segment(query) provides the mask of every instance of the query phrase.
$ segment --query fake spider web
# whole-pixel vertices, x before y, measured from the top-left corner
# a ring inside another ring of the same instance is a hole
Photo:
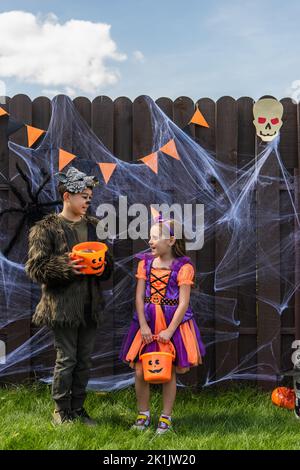
[[[186,204],[204,204],[204,245],[214,240],[216,231],[226,234],[226,246],[214,269],[199,264],[196,277],[204,287],[193,291],[191,300],[193,310],[207,350],[202,385],[208,386],[229,379],[272,380],[282,373],[272,364],[255,364],[254,360],[261,349],[267,349],[273,358],[273,343],[279,332],[274,330],[265,343],[244,354],[235,368],[220,374],[222,363],[215,364],[215,353],[209,353],[221,344],[229,344],[239,338],[239,321],[236,292],[238,287],[239,298],[266,303],[279,315],[284,315],[292,300],[297,286],[294,279],[294,247],[299,238],[299,220],[291,187],[293,179],[283,164],[278,150],[279,138],[268,144],[258,156],[241,169],[219,161],[170,120],[149,96],[144,98],[151,117],[154,152],[171,139],[175,139],[180,161],[159,153],[159,170],[157,176],[145,164],[120,161],[99,140],[76,110],[71,100],[62,95],[52,100],[52,114],[49,127],[40,145],[35,150],[9,142],[9,149],[21,160],[15,175],[8,183],[22,189],[11,208],[18,221],[15,239],[7,234],[11,212],[3,213],[0,219],[0,234],[2,251],[0,259],[0,279],[2,298],[0,329],[13,326],[15,322],[29,320],[40,297],[40,288],[29,281],[24,272],[28,228],[45,213],[60,210],[54,174],[58,171],[58,148],[63,148],[78,156],[71,164],[84,172],[97,176],[101,183],[94,191],[91,212],[95,214],[98,206],[104,202],[117,206],[120,196],[127,197],[128,206],[138,203],[149,207],[154,204],[177,204],[180,209]],[[123,229],[111,235],[107,242],[115,257],[116,270],[113,281],[107,284],[104,294],[106,299],[105,324],[99,329],[93,360],[92,378],[89,386],[99,390],[113,390],[126,387],[133,383],[133,372],[118,360],[120,346],[133,314],[135,285],[135,252],[148,249],[147,240],[123,240]],[[14,337],[17,347],[6,357],[6,364],[0,365],[0,378],[30,373],[47,382],[51,381],[53,366],[53,333],[46,328],[32,329],[30,338],[23,342]],[[255,192],[279,184],[288,190],[279,213],[263,207],[255,208]],[[249,292],[248,286],[256,283],[257,275],[271,285],[274,279],[281,281],[281,295],[279,300]],[[116,168],[108,184],[104,184],[98,162],[117,163]],[[284,236],[278,241],[273,239],[270,228],[277,219],[285,225]],[[184,220],[193,232],[197,230],[194,213]],[[257,241],[257,230],[264,232],[267,240],[262,246]],[[271,160],[278,171],[270,174],[264,170]],[[205,290],[205,279],[213,279],[213,292]],[[281,249],[281,266],[274,260],[274,253]],[[149,218],[140,222],[150,227],[150,210]],[[7,210],[7,201],[2,201],[1,210]],[[296,228],[290,221],[295,219]],[[188,251],[187,256],[196,254]],[[230,347],[224,357],[230,353]]]

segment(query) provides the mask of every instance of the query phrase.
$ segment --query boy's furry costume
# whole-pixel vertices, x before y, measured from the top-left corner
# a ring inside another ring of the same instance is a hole
[[[42,288],[42,297],[36,308],[32,321],[38,326],[46,325],[52,328],[54,335],[54,343],[56,350],[56,360],[53,377],[52,390],[52,396],[55,402],[54,422],[59,424],[78,418],[93,423],[83,407],[85,398],[97,328],[101,323],[103,318],[104,302],[101,290],[101,282],[109,278],[113,270],[113,259],[107,251],[105,258],[106,266],[101,276],[77,274],[69,263],[70,259],[68,255],[72,250],[73,246],[78,243],[79,235],[72,223],[67,223],[57,214],[49,214],[31,228],[29,236],[29,254],[25,268],[28,275],[32,280],[40,284]],[[71,167],[66,174],[60,173],[58,178],[66,191],[74,194],[82,192],[86,187],[93,188],[96,183],[96,178],[85,174]],[[84,227],[84,241],[97,241],[96,228],[99,220],[91,216],[83,216],[82,220]]]
[[[72,251],[72,247],[76,244],[76,240],[74,240],[72,230],[67,230],[58,214],[49,214],[31,228],[29,236],[29,255],[25,268],[28,275],[32,280],[42,285],[42,296],[33,317],[33,322],[38,326],[46,325],[51,327],[60,326],[78,326],[84,323],[84,300],[81,287],[83,282],[88,282],[91,302],[91,318],[100,326],[103,316],[104,302],[101,290],[101,282],[109,278],[113,268],[112,258],[107,251],[106,256],[107,265],[101,276],[92,276],[76,275],[71,266],[67,264],[69,260],[67,253]],[[99,221],[96,217],[86,216],[88,227],[88,241],[97,241],[96,228]]]

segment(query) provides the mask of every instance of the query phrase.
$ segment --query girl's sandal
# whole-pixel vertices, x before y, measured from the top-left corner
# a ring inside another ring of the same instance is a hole
[[[139,414],[133,426],[132,425],[132,429],[145,430],[150,426],[150,417],[144,414]]]
[[[164,434],[172,429],[171,426],[171,421],[168,419],[162,416],[159,419],[158,426],[156,432],[157,435],[160,435]]]

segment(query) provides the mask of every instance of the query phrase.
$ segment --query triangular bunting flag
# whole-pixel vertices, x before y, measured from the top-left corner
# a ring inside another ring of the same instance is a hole
[[[169,141],[169,142],[159,149],[161,151],[178,160],[180,160],[180,158],[177,151],[174,139],[173,139]]]
[[[99,166],[106,184],[108,183],[117,165],[113,163],[98,163]]]
[[[0,117],[5,115],[9,115],[9,114],[4,108],[0,107]]]
[[[74,155],[62,149],[59,149],[59,171],[60,171],[66,166],[75,158],[76,158],[76,155]]]
[[[158,157],[157,152],[155,152],[145,157],[138,159],[140,160],[150,168],[153,172],[157,174],[158,172]]]
[[[199,109],[197,104],[197,108],[193,116],[190,121],[190,123],[196,124],[200,126],[209,128],[209,126],[207,122],[202,114]]]
[[[38,140],[41,135],[45,133],[45,131],[38,128],[32,127],[33,126],[26,125],[28,141],[28,146],[30,147]]]

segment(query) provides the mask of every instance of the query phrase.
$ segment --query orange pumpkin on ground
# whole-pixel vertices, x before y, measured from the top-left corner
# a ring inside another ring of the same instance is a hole
[[[280,407],[286,408],[291,410],[295,408],[295,394],[294,390],[286,387],[277,387],[277,388],[273,390],[271,397],[273,404]]]

